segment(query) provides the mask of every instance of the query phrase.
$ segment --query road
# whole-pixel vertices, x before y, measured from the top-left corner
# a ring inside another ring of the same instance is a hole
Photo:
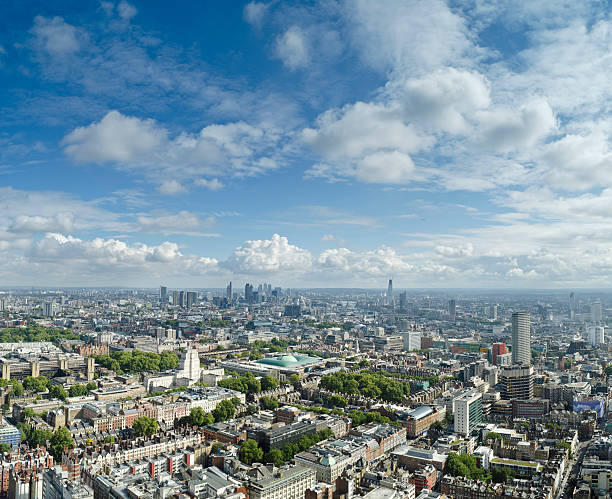
[[[568,492],[567,487],[568,481],[571,479],[576,480],[588,445],[589,441],[585,442],[579,442],[577,446],[575,455],[573,460],[569,461],[565,474],[555,495],[555,499],[561,499],[567,496]]]

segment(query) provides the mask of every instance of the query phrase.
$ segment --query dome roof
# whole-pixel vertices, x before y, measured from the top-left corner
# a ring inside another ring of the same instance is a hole
[[[320,464],[324,466],[332,466],[336,464],[336,461],[334,457],[332,456],[325,456],[320,459]]]
[[[279,360],[286,362],[299,362],[299,361],[295,356],[291,354],[287,354],[280,357]]]

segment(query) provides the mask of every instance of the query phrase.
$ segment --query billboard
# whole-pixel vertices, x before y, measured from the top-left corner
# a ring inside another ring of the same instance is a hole
[[[602,419],[604,415],[604,399],[579,399],[573,398],[573,412],[581,412],[587,410],[591,410],[597,412],[598,419]]]

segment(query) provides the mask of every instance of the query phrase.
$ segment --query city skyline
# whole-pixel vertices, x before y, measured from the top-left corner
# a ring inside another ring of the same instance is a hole
[[[612,194],[609,108],[612,95],[605,69],[610,46],[607,35],[612,25],[609,9],[597,2],[519,2],[510,9],[502,3],[389,1],[380,6],[367,1],[186,3],[179,9],[159,2],[119,1],[70,3],[18,2],[7,5],[0,26],[1,119],[0,154],[2,220],[0,224],[0,284],[8,286],[124,286],[217,287],[266,279],[288,287],[380,288],[392,276],[398,288],[599,289],[612,285],[612,222],[608,208]]]

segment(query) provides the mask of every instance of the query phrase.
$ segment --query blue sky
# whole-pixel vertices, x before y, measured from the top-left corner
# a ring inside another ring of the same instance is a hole
[[[0,20],[0,207],[0,282],[5,285],[100,285],[214,287],[233,281],[270,282],[283,286],[382,287],[391,276],[397,287],[597,287],[610,285],[612,268],[612,170],[609,68],[612,61],[610,6],[605,2],[411,1],[211,2],[120,1],[7,2]]]

